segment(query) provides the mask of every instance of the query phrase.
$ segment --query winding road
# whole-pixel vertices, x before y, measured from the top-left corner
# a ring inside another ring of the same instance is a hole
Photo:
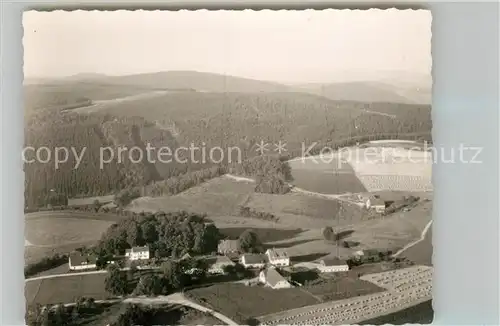
[[[204,312],[207,312],[211,314],[228,325],[240,325],[228,317],[222,314],[211,309],[207,308],[189,300],[181,293],[175,293],[167,296],[147,297],[138,297],[128,298],[122,301],[125,303],[132,303],[153,305],[156,304],[166,304],[164,303],[175,304],[185,306]]]

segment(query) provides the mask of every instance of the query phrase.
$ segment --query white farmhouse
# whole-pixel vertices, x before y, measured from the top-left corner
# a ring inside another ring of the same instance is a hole
[[[368,209],[372,209],[376,211],[378,213],[384,213],[386,206],[385,201],[381,199],[378,195],[371,195],[365,198],[365,207]]]
[[[241,264],[247,268],[263,268],[266,264],[266,257],[265,255],[257,254],[245,254],[240,257],[240,260]]]
[[[97,258],[95,255],[89,255],[83,254],[79,251],[75,251],[69,254],[69,269],[72,270],[83,270],[94,269],[96,268],[96,264]]]
[[[272,248],[274,249],[268,249],[265,253],[268,258],[269,263],[276,266],[289,266],[290,264],[290,259],[287,254],[283,249],[276,249]]]
[[[134,247],[130,249],[126,249],[125,256],[129,258],[129,260],[146,260],[150,258],[150,253],[149,248],[148,246],[145,246],[141,247]]]
[[[319,271],[323,273],[344,272],[345,272],[349,271],[349,267],[346,261],[342,260],[338,258],[327,258],[322,260],[321,260],[319,265],[318,266]]]
[[[262,270],[259,275],[259,281],[263,284],[274,289],[290,288],[293,286],[274,268],[272,267],[265,270]]]

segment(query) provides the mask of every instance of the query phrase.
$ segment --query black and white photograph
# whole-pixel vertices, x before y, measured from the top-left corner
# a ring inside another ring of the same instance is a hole
[[[391,9],[259,10],[206,10],[26,11],[23,15],[23,60],[24,144],[22,155],[24,174],[24,265],[27,326],[230,325],[336,325],[431,324],[434,315],[432,305],[433,266],[432,225],[433,194],[432,167],[437,156],[459,161],[470,148],[459,148],[456,153],[442,153],[433,147],[431,109],[432,98],[431,11]]]

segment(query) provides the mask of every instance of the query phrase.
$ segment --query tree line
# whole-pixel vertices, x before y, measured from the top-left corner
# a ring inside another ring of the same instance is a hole
[[[24,272],[25,278],[27,278],[49,269],[55,268],[68,262],[68,255],[64,254],[59,254],[57,253],[53,255],[48,257],[43,257],[40,261],[28,264],[24,267]]]

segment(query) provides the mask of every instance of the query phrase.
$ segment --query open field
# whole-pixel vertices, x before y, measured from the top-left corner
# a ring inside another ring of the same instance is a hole
[[[64,219],[71,218],[87,220],[92,221],[92,220],[101,221],[117,222],[124,218],[123,216],[119,216],[115,214],[109,213],[97,213],[82,211],[75,211],[71,210],[61,211],[42,211],[30,213],[25,214],[25,220],[30,221],[40,219],[57,219],[59,218]]]
[[[414,246],[404,251],[400,256],[405,257],[410,260],[417,264],[429,266],[433,266],[432,261],[433,248],[432,241],[432,226],[426,234],[425,239]]]
[[[396,143],[393,147],[374,147],[358,148],[354,149],[348,153],[343,153],[343,157],[353,168],[357,176],[364,186],[369,191],[390,190],[413,191],[432,191],[431,171],[432,165],[432,156],[430,152],[424,151],[409,150],[399,147]]]
[[[76,218],[48,218],[42,219],[26,220],[25,236],[30,243],[34,245],[47,246],[55,246],[73,243],[78,243],[90,241],[96,241],[100,239],[101,235],[113,222],[107,221],[87,220]]]
[[[247,319],[257,316],[319,303],[314,297],[307,293],[296,288],[275,290],[258,286],[246,286],[242,284],[226,283],[187,291],[186,296],[201,304],[221,313],[237,321],[245,323]]]
[[[133,201],[126,209],[136,212],[162,210],[168,212],[183,210],[207,215],[212,220],[220,227],[241,226],[248,225],[249,227],[300,228],[322,227],[329,224],[328,219],[334,217],[338,207],[338,202],[333,199],[325,199],[294,193],[283,195],[278,195],[255,193],[253,183],[242,181],[237,181],[224,177],[219,177],[208,181],[200,185],[174,196],[150,197],[142,197]],[[267,221],[239,216],[239,206],[245,206],[260,212],[272,213],[279,218],[278,222]]]
[[[359,279],[354,276],[346,277],[324,280],[320,280],[312,285],[308,285],[301,288],[321,299],[322,302],[333,301],[365,295],[384,291],[384,289],[372,283]]]
[[[334,154],[330,155],[326,155],[321,158],[317,158],[313,157],[309,158],[294,160],[289,162],[292,172],[293,180],[292,184],[305,190],[315,192],[326,194],[337,194],[361,192],[367,191],[354,172],[350,165],[339,161]]]
[[[210,216],[215,216],[234,215],[238,210],[238,206],[246,201],[249,195],[253,194],[254,185],[243,182],[236,182],[227,178],[222,177],[212,179],[204,183],[173,196],[152,197],[144,197],[134,200],[126,209],[137,212],[146,211],[156,211],[161,210],[166,212],[170,212],[183,210],[203,214],[205,213]]]
[[[384,282],[387,277],[391,277],[396,272],[399,279],[398,287],[389,287],[387,291],[380,292],[359,297],[319,304],[312,306],[300,308],[260,317],[258,318],[261,323],[267,325],[290,324],[290,325],[331,324],[337,325],[355,323],[399,311],[430,300],[432,295],[432,271],[423,267],[416,266],[401,270],[381,273],[368,276],[366,279],[370,279],[382,285],[386,285]]]
[[[410,211],[406,212],[400,211],[390,215],[380,217],[376,219],[368,220],[358,224],[354,228],[355,232],[348,239],[362,243],[362,248],[384,248],[397,250],[420,237],[423,230],[432,218],[432,201],[428,201],[421,199]],[[427,251],[424,255],[428,254]]]
[[[299,193],[291,193],[284,195],[275,195],[256,193],[251,195],[245,206],[251,207],[257,211],[263,211],[283,215],[291,215],[304,217],[304,216],[312,218],[329,220],[333,219],[335,215],[338,211],[340,206],[338,201],[333,199],[331,200],[322,198],[303,195]]]
[[[28,264],[36,262],[45,257],[51,256],[56,253],[61,254],[66,254],[74,250],[79,247],[88,246],[95,244],[95,241],[85,241],[87,242],[82,242],[53,246],[25,246],[24,251],[24,258],[25,264]]]
[[[124,218],[125,217],[112,214],[106,214],[86,212],[70,211],[43,211],[39,212],[25,214],[25,263],[30,263],[55,253],[68,253],[76,248],[93,244],[100,238],[102,233],[112,224]]]
[[[104,284],[106,273],[100,274],[79,275],[48,279],[44,279],[31,281],[25,284],[25,296],[27,304],[31,304],[38,303],[44,305],[48,304],[67,303],[75,302],[77,298],[83,296],[88,297],[92,297],[96,300],[103,300],[112,296],[104,290]]]

